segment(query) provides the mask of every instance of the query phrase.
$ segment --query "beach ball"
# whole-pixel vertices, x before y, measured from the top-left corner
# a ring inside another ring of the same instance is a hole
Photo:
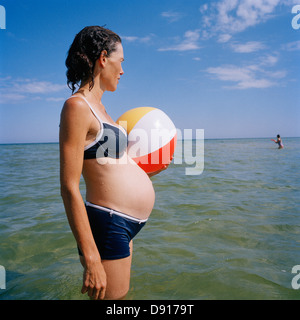
[[[128,147],[127,151],[129,156],[147,173],[154,173],[161,169],[167,164],[169,164],[173,156],[175,150],[177,139],[177,131],[174,124],[167,114],[158,108],[150,107],[139,107],[137,108],[131,109],[121,115],[117,121],[118,124],[126,129],[128,136]]]

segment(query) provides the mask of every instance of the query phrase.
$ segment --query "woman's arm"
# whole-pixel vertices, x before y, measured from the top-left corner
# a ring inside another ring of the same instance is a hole
[[[106,275],[103,267],[101,263],[101,258],[96,246],[89,223],[84,203],[79,188],[80,178],[82,171],[85,139],[90,125],[87,115],[87,106],[79,99],[73,98],[66,101],[61,114],[60,131],[60,172],[61,194],[70,226],[74,236],[84,256],[85,262],[85,270],[83,282],[82,293],[88,292],[89,296],[93,296],[95,299],[100,298],[104,298],[106,285]]]

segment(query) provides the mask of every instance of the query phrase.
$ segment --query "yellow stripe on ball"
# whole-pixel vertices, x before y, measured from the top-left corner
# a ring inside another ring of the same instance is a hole
[[[148,113],[151,111],[156,109],[157,108],[149,107],[139,107],[137,108],[136,108],[129,110],[119,117],[116,122],[122,126],[122,123],[128,134],[129,134],[138,121]],[[127,122],[127,129],[124,125],[124,122]]]

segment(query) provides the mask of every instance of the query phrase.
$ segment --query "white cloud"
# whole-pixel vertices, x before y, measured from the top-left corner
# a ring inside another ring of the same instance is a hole
[[[251,26],[254,26],[266,20],[271,17],[271,13],[274,11],[275,7],[279,4],[280,0],[225,0],[220,2],[217,6],[218,14],[218,22],[219,26],[223,31],[226,30],[233,33],[242,31],[246,29]]]
[[[122,40],[128,41],[129,42],[133,42],[138,40],[139,38],[135,36],[122,36]]]
[[[16,93],[2,93],[0,90],[0,104],[9,103],[15,103],[24,100],[26,97],[27,96]]]
[[[252,71],[247,68],[243,68],[232,65],[227,65],[229,66],[215,67],[211,67],[206,70],[207,72],[216,76],[219,80],[228,81],[241,82],[248,81],[252,79],[251,72]]]
[[[38,81],[34,79],[14,79],[10,77],[0,79],[0,103],[4,103],[9,104],[27,100],[34,100],[41,99],[39,95],[41,94],[46,95],[63,91],[63,90],[67,89],[67,86],[46,81]],[[50,101],[53,99],[59,99],[56,97],[46,97],[45,100]]]
[[[211,36],[218,35],[219,39],[218,42],[224,42],[228,41],[229,36],[243,31],[250,27],[252,27],[264,22],[275,16],[274,13],[277,6],[282,5],[288,5],[287,0],[222,0],[218,2],[212,2],[207,6],[199,8],[200,12],[204,13],[203,20],[203,26],[207,29]]]
[[[274,87],[278,84],[278,80],[283,78],[287,75],[285,70],[270,71],[266,68],[274,65],[278,62],[278,57],[272,56],[267,56],[264,58],[262,58],[260,62],[256,64],[250,64],[246,66],[226,65],[221,66],[217,67],[211,67],[206,69],[206,72],[216,79],[221,81],[234,83],[236,84],[224,86],[225,88],[236,89],[264,88]]]
[[[65,100],[65,97],[56,97],[58,98],[52,97],[48,97],[50,98],[46,98],[47,101],[60,102]]]
[[[290,42],[282,46],[283,49],[289,51],[299,51],[300,49],[300,41],[292,41],[294,42]]]
[[[278,62],[279,58],[276,54],[276,56],[274,55],[266,55],[261,57],[261,61],[260,65],[263,66],[270,66],[270,67],[275,65]]]
[[[200,36],[200,32],[199,30],[196,30],[192,31],[187,31],[184,35],[184,39],[179,43],[173,46],[165,47],[158,49],[158,51],[182,51],[195,50],[200,48],[198,41]]]
[[[232,43],[231,46],[233,48],[234,52],[243,53],[248,53],[255,52],[260,50],[265,49],[265,45],[263,43],[256,41],[250,41],[243,44],[237,43]]]
[[[28,80],[23,81],[25,82],[18,82],[14,83],[14,85],[11,89],[17,92],[19,92],[31,94],[35,94],[37,93],[42,94],[46,94],[52,92],[57,92],[62,90],[66,88],[66,85],[62,85],[56,84],[50,82],[42,81]]]
[[[150,35],[144,37],[132,36],[121,36],[122,40],[123,40],[133,43],[133,42],[140,43],[147,43],[151,41],[154,36],[154,34],[150,34]]]
[[[232,35],[228,34],[221,34],[218,39],[218,42],[223,43],[225,43],[229,41],[232,37]]]
[[[274,85],[272,81],[263,78],[261,79],[257,79],[255,73],[251,68],[247,67],[240,67],[232,65],[227,66],[215,67],[208,68],[206,71],[210,74],[214,76],[219,80],[225,81],[236,82],[236,85],[232,86],[226,86],[226,88],[246,89],[253,88],[265,88],[270,87]]]
[[[200,13],[204,14],[208,9],[208,4],[206,3],[202,5],[199,9]]]
[[[168,22],[175,22],[179,20],[183,17],[183,14],[179,12],[171,11],[165,11],[167,12],[163,12],[162,11],[161,16],[164,18],[168,20]]]
[[[284,70],[278,70],[280,71],[269,72],[267,71],[265,72],[267,76],[268,76],[273,79],[280,79],[284,78],[287,74],[288,73]]]

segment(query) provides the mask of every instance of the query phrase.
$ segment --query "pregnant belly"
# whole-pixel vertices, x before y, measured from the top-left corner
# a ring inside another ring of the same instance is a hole
[[[132,161],[120,164],[110,164],[100,165],[94,160],[85,160],[83,175],[85,179],[87,189],[86,194],[86,200],[92,203],[107,207],[127,214],[140,219],[147,219],[151,213],[155,200],[155,195],[152,183],[147,174]]]

